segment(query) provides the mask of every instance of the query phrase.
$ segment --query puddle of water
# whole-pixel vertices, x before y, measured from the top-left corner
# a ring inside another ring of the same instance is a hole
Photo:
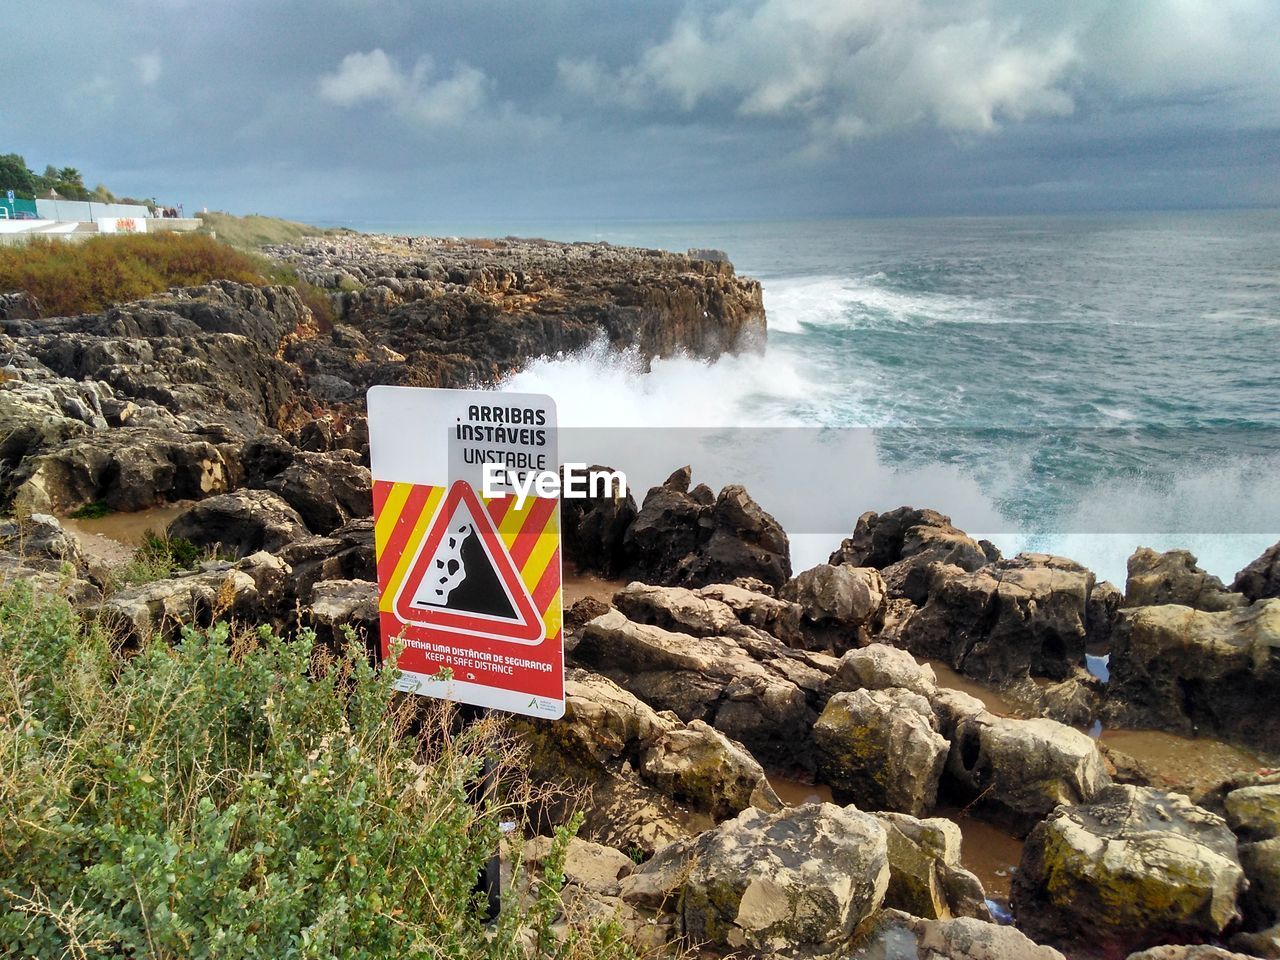
[[[996,827],[966,815],[956,807],[939,807],[934,815],[952,820],[959,826],[963,837],[961,861],[963,866],[980,878],[989,900],[993,901],[1001,910],[1008,911],[1012,878],[1021,859],[1023,842]]]
[[[181,501],[141,511],[114,513],[99,518],[87,519],[60,518],[64,528],[76,534],[80,539],[82,548],[89,557],[105,564],[117,564],[127,562],[132,556],[147,530],[162,533],[171,521],[188,509],[194,501]]]
[[[817,803],[822,802],[835,803],[830,787],[824,784],[811,784],[779,774],[769,773],[766,778],[781,800],[789,806],[799,806],[809,803]]]
[[[609,603],[617,592],[627,585],[627,580],[609,580],[590,574],[572,574],[566,571],[563,578],[564,604],[566,609],[579,600],[590,597]]]
[[[182,501],[135,512],[120,512],[93,519],[62,518],[61,522],[64,527],[79,534],[90,534],[103,537],[130,546],[137,546],[148,529],[161,534],[170,522],[191,507],[194,501]]]
[[[1243,748],[1208,738],[1190,738],[1156,730],[1103,729],[1100,734],[1101,741],[1139,761],[1158,779],[1154,786],[1172,787],[1195,798],[1237,774],[1273,767],[1269,761]]]
[[[924,660],[935,672],[938,686],[963,692],[980,700],[988,710],[999,715],[1012,716],[1021,715],[1021,711],[1009,699],[992,689],[976,681],[962,675],[945,663],[937,660]]]
[[[1096,655],[1094,654],[1086,654],[1086,667],[1089,673],[1096,677],[1104,683],[1109,682],[1109,654]]]

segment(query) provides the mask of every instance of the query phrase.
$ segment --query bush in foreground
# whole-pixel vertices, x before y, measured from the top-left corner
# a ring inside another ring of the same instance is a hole
[[[555,885],[533,882],[533,896],[506,902],[500,919],[486,928],[473,887],[478,871],[498,842],[500,819],[518,819],[516,809],[496,799],[474,807],[467,794],[485,758],[499,757],[506,797],[514,786],[511,746],[491,720],[454,732],[449,706],[408,700],[392,693],[393,671],[374,671],[354,643],[343,657],[316,646],[308,633],[288,641],[266,630],[232,639],[226,627],[187,632],[175,648],[156,642],[124,660],[99,630],[84,627],[68,605],[18,588],[0,594],[0,954],[40,958],[125,956],[156,958],[629,957],[612,927],[572,927],[569,936],[551,936],[560,905]],[[544,876],[560,875],[553,862]]]

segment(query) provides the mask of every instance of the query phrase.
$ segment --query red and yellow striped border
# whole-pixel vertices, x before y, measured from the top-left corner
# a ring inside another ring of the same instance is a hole
[[[545,498],[530,498],[517,510],[515,496],[505,496],[489,499],[481,498],[544,623],[547,639],[558,639],[562,629],[561,576],[558,512],[558,500]],[[394,614],[393,601],[410,569],[416,552],[430,529],[447,491],[447,487],[380,481],[374,482],[375,543],[380,594],[379,611]]]

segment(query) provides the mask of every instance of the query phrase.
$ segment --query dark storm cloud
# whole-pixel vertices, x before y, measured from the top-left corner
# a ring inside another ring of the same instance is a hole
[[[1223,205],[1280,203],[1274,159],[1280,152],[1280,17],[1276,4],[1241,0],[1155,0],[1147,3],[882,0],[732,0],[617,4],[565,0],[428,4],[403,0],[128,0],[52,3],[21,0],[7,8],[0,152],[21,151],[32,165],[73,165],[120,192],[153,193],[169,201],[319,218],[422,220],[642,217],[723,217]]]

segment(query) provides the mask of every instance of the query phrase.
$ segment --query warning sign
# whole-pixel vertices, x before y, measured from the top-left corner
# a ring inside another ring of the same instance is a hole
[[[516,472],[556,471],[555,402],[543,395],[378,386],[368,392],[368,406],[383,655],[400,645],[401,689],[544,718],[560,717],[564,711],[562,605],[558,498],[482,495],[484,464],[497,464]]]

